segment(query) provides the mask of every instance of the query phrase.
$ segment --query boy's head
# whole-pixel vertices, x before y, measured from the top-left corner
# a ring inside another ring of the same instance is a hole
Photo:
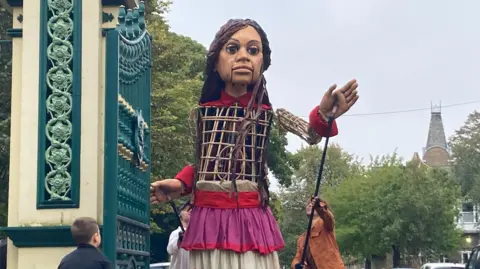
[[[190,219],[190,215],[192,208],[190,205],[186,205],[181,209],[180,216],[181,220],[183,224],[188,226]]]
[[[71,226],[71,230],[72,236],[75,241],[77,245],[84,244],[89,244],[94,246],[98,248],[101,243],[101,238],[98,224],[94,219],[87,217],[80,217],[75,220]]]

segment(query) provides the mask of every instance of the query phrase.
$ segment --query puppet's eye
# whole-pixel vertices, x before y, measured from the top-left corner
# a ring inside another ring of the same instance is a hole
[[[257,55],[260,51],[258,47],[254,46],[250,47],[249,47],[247,51],[248,51],[249,54],[255,56],[253,55]]]
[[[238,46],[233,44],[228,45],[226,47],[226,51],[231,54],[235,54],[238,50]]]

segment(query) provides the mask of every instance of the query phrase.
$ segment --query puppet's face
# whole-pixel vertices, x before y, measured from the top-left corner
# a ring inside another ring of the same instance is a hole
[[[218,60],[216,65],[216,69],[223,81],[227,83],[247,85],[252,84],[259,78],[263,60],[263,56],[261,38],[257,31],[253,27],[249,26],[236,32],[225,44],[219,54]]]

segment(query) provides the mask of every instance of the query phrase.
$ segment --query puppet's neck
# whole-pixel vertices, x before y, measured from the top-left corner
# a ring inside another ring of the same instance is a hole
[[[247,85],[245,84],[234,84],[230,82],[225,84],[225,92],[229,95],[233,97],[239,97],[245,95],[247,92]]]

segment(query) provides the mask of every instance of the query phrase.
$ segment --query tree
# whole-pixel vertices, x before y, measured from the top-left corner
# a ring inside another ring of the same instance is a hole
[[[405,167],[397,156],[393,155],[375,159],[364,174],[344,181],[335,189],[329,189],[325,195],[330,202],[336,217],[337,225],[337,239],[342,250],[345,254],[358,255],[368,258],[375,256],[381,256],[394,251],[394,266],[399,266],[401,262],[400,257],[404,260],[413,256],[418,257],[418,253],[427,254],[436,253],[445,254],[457,247],[460,241],[460,231],[456,229],[453,219],[457,216],[458,211],[455,206],[459,201],[460,189],[447,170],[426,168],[418,163],[408,163]]]
[[[334,187],[339,185],[343,180],[361,172],[362,168],[360,161],[355,156],[350,154],[345,151],[337,144],[331,143],[328,148],[323,173],[322,182],[322,186],[327,186]],[[294,180],[299,181],[305,181],[308,189],[314,190],[316,182],[323,151],[323,143],[319,145],[303,147],[297,152],[291,156],[293,165],[294,163],[296,168],[294,172]]]
[[[164,17],[169,8],[170,1],[162,1],[150,0],[146,6],[147,28],[152,37],[152,49],[153,65],[152,70],[151,119],[152,137],[151,141],[152,181],[165,178],[171,178],[189,162],[193,162],[193,141],[189,126],[188,118],[197,101],[202,82],[201,74],[203,70],[204,58],[206,50],[202,45],[190,38],[179,35],[169,31],[169,27]],[[165,249],[169,233],[179,225],[177,220],[169,204],[164,204],[157,206],[153,206],[151,220],[152,242],[162,247],[158,249],[152,248],[153,258],[156,262],[168,258]],[[189,197],[175,201],[177,206],[184,203]]]
[[[283,220],[284,216],[283,211],[283,207],[280,199],[277,193],[271,192],[270,195],[270,201],[269,205],[271,209],[272,213],[275,217],[277,221],[277,222],[281,222]]]
[[[286,132],[279,127],[274,119],[272,126],[267,153],[267,164],[269,168],[273,174],[278,180],[279,184],[286,187],[290,186],[294,169],[298,168],[298,164],[293,157],[293,154],[287,151],[286,147],[288,143],[286,136]]]
[[[308,195],[304,190],[306,185],[294,180],[289,188],[282,189],[279,195],[282,202],[283,213],[283,217],[282,221],[279,221],[280,227],[285,244],[284,249],[279,254],[280,264],[283,266],[290,266],[296,252],[297,241],[299,236],[307,230],[308,220],[306,216],[305,206],[308,199]]]
[[[462,194],[470,196],[475,202],[480,203],[480,195],[478,191],[480,190],[480,113],[474,110],[468,117],[464,125],[460,127],[450,139],[449,144],[454,162],[453,166],[456,177],[462,188]]]

